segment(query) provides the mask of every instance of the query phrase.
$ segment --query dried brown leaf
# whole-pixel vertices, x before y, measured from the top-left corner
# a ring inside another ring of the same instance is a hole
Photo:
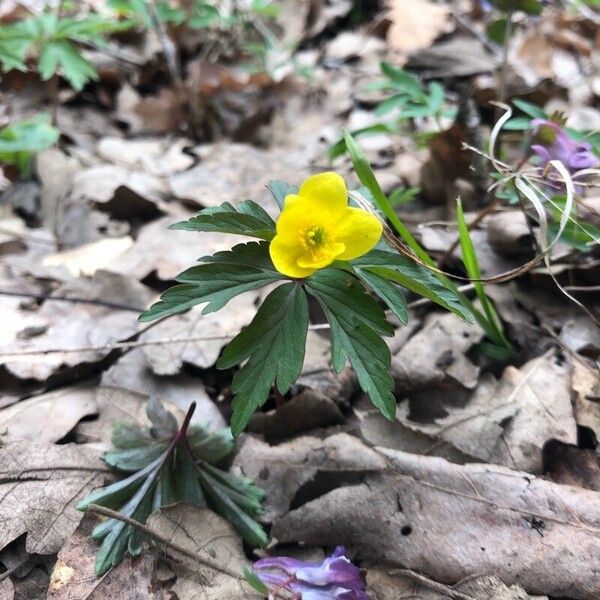
[[[234,461],[233,470],[252,479],[267,492],[262,519],[268,522],[286,513],[296,493],[300,487],[314,479],[318,473],[342,476],[356,475],[368,472],[381,470],[386,463],[377,453],[364,446],[357,438],[341,432],[322,440],[315,437],[301,437],[277,446],[271,446],[253,437],[246,437]]]
[[[416,570],[442,583],[454,583],[470,575],[493,572],[507,585],[519,583],[530,593],[573,598],[579,600],[595,600],[600,595],[600,494],[554,483],[503,467],[479,464],[455,465],[440,458],[425,457],[391,450],[379,449],[390,465],[388,471],[367,475],[362,484],[339,488],[289,513],[274,523],[272,533],[280,542],[301,541],[312,544],[343,543],[358,551],[360,556]]]
[[[77,527],[83,514],[74,508],[92,489],[101,486],[104,478],[99,472],[107,470],[96,452],[87,448],[71,444],[57,446],[37,444],[29,442],[12,442],[0,448],[0,471],[2,475],[0,486],[0,510],[2,526],[0,530],[0,548],[27,532],[27,543],[26,548],[29,553],[49,554],[56,553]]]

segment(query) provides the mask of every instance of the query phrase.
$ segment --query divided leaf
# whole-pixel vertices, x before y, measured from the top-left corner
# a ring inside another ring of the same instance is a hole
[[[374,274],[385,280],[396,283],[415,293],[428,299],[463,318],[471,321],[471,312],[467,310],[458,297],[453,291],[442,284],[434,274],[422,266],[392,251],[376,249],[350,263],[360,278]],[[382,296],[383,300],[392,308],[386,298]]]
[[[232,390],[234,394],[231,426],[233,434],[237,435],[244,429],[255,410],[265,402],[274,383],[280,394],[285,394],[300,375],[304,358],[309,316],[307,299],[304,289],[297,283],[289,282],[278,287],[269,294],[257,312],[250,325],[231,341],[225,349],[217,364],[218,368],[225,369],[247,360],[246,364],[233,377]]]
[[[375,299],[367,294],[362,286],[352,275],[336,269],[325,269],[316,273],[306,281],[307,290],[318,300],[325,312],[331,328],[332,360],[334,369],[339,373],[343,369],[347,358],[356,373],[360,386],[369,396],[374,405],[391,421],[395,418],[396,400],[393,394],[394,383],[389,371],[391,360],[390,350],[381,335],[392,335],[394,330],[386,320],[384,312]]]
[[[298,186],[292,185],[280,180],[271,180],[267,186],[271,194],[278,205],[280,209],[283,209],[284,201],[286,196],[290,194],[298,194]]]
[[[179,222],[172,225],[170,229],[193,231],[228,233],[260,238],[266,240],[271,240],[275,234],[275,223],[265,210],[259,205],[251,200],[247,200],[235,206],[228,202],[224,203],[217,207],[206,208],[193,217],[186,221]]]
[[[264,242],[235,245],[231,250],[219,252],[211,256],[200,259],[204,264],[192,267],[183,272],[176,278],[183,285],[177,285],[164,292],[158,301],[139,316],[140,321],[148,321],[185,311],[198,304],[207,302],[203,314],[217,311],[239,294],[259,288],[282,278],[273,266],[268,253],[268,244]]]
[[[381,299],[396,316],[402,324],[406,324],[408,320],[407,304],[403,293],[397,284],[372,271],[358,267],[355,270],[357,277],[365,284]]]
[[[113,434],[114,449],[106,453],[103,458],[110,465],[119,470],[133,473],[127,477],[91,494],[76,507],[83,511],[93,503],[116,510],[144,524],[151,513],[164,506],[181,501],[188,501],[202,507],[207,506],[229,520],[247,542],[255,546],[264,546],[267,542],[267,536],[254,517],[261,512],[264,491],[245,478],[235,476],[215,466],[217,462],[229,455],[235,446],[229,429],[211,433],[199,425],[188,426],[193,408],[189,412],[181,429],[177,428],[175,417],[153,398],[148,402],[147,413],[152,425],[150,429],[144,430],[136,424],[116,424]],[[118,519],[108,519],[95,526],[92,536],[95,540],[103,540],[96,557],[96,574],[102,575],[122,560],[127,551],[132,557],[141,554],[143,541],[142,532]]]
[[[59,39],[46,42],[40,54],[38,62],[38,68],[40,75],[43,80],[47,80],[57,73],[58,69],[60,68],[64,77],[76,91],[80,91],[90,79],[97,79],[98,75],[92,64],[85,59],[71,42],[63,39]]]

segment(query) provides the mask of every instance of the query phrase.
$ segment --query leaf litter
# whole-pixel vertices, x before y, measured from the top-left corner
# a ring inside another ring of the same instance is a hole
[[[262,64],[253,74],[235,53],[236,39],[208,28],[208,44],[181,27],[169,27],[185,64],[183,86],[197,94],[201,134],[170,75],[161,40],[153,29],[111,37],[109,49],[90,53],[100,78],[78,95],[60,82],[58,115],[61,143],[36,155],[32,181],[19,183],[9,167],[2,167],[6,187],[0,206],[0,473],[0,564],[0,598],[75,600],[110,596],[140,599],[256,598],[241,574],[257,558],[233,526],[208,508],[180,502],[149,515],[143,555],[125,559],[99,580],[93,574],[98,546],[89,535],[103,521],[74,509],[85,496],[118,480],[99,456],[111,448],[111,434],[119,421],[147,428],[146,407],[158,400],[181,422],[193,401],[198,405],[191,424],[216,434],[231,421],[234,371],[215,368],[225,345],[249,324],[265,293],[252,291],[233,300],[224,312],[201,315],[201,306],[147,328],[135,320],[181,272],[205,255],[234,247],[240,237],[168,229],[203,208],[253,199],[273,218],[279,210],[266,186],[274,178],[296,185],[312,172],[325,170],[327,145],[338,141],[343,127],[354,129],[380,124],[381,60],[404,66],[426,82],[442,79],[451,105],[466,95],[456,79],[464,78],[484,123],[478,134],[489,134],[489,100],[499,96],[502,49],[486,36],[479,3],[396,0],[358,9],[349,1],[279,2]],[[266,491],[263,510],[255,516],[272,536],[267,555],[323,555],[343,543],[361,567],[369,594],[376,600],[403,598],[491,600],[592,599],[599,597],[599,459],[595,450],[600,432],[599,341],[593,321],[555,293],[547,268],[540,267],[507,284],[486,286],[517,353],[508,361],[485,356],[481,328],[408,296],[409,327],[395,326],[390,369],[397,406],[394,421],[385,421],[366,401],[353,370],[334,371],[321,308],[310,298],[307,308],[312,325],[300,377],[282,399],[271,393],[219,469],[229,477],[245,476]],[[362,143],[386,192],[421,187],[412,200],[395,208],[428,250],[451,271],[464,275],[453,201],[459,190],[474,219],[481,201],[461,142],[474,132],[462,122],[458,138],[451,119],[415,118]],[[586,8],[580,12],[549,9],[531,26],[522,14],[511,50],[505,95],[568,114],[572,128],[597,130],[596,15]],[[530,258],[538,240],[535,219],[512,206],[481,219],[470,231],[484,277],[506,271]],[[552,264],[561,283],[597,312],[597,245],[580,255],[563,239]],[[2,85],[1,125],[41,110],[47,89],[34,75],[11,72]],[[0,9],[1,24],[43,9],[42,3],[21,2]],[[596,187],[580,205],[580,216],[597,225]],[[332,166],[352,182],[350,161],[339,156]],[[103,4],[85,1],[78,10]],[[264,16],[251,22],[260,31]]]

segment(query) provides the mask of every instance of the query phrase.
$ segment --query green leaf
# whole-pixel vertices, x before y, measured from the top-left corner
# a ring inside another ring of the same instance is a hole
[[[173,224],[170,228],[176,230],[228,233],[260,238],[266,240],[271,240],[275,234],[275,223],[265,210],[255,202],[248,200],[240,203],[236,206],[226,202],[217,207],[203,209],[196,215],[188,220]]]
[[[76,91],[80,91],[89,80],[98,78],[96,71],[92,65],[82,56],[72,43],[66,40],[51,40],[44,44],[38,60],[38,68],[40,75],[43,80],[47,80],[54,76],[61,68],[62,74],[69,83]]]
[[[396,284],[372,271],[358,267],[355,269],[355,273],[359,279],[369,287],[389,308],[396,316],[402,324],[406,324],[408,321],[407,305],[406,300],[400,288]]]
[[[207,506],[231,522],[246,542],[253,545],[266,545],[268,539],[263,528],[252,518],[261,512],[265,493],[248,479],[221,470],[213,463],[230,455],[234,447],[232,435],[228,429],[210,433],[202,426],[188,427],[193,411],[193,406],[188,413],[183,426],[172,428],[175,417],[154,399],[147,406],[147,414],[154,426],[144,430],[132,423],[118,424],[119,432],[113,431],[114,448],[103,457],[117,469],[131,470],[132,458],[159,454],[156,459],[125,479],[114,483],[91,494],[78,505],[78,510],[86,510],[90,504],[97,504],[117,510],[124,515],[145,523],[150,513],[166,505],[181,501],[189,501],[199,506]],[[96,557],[96,574],[101,575],[120,562],[126,553],[137,557],[143,550],[143,532],[119,520],[108,518],[93,529],[92,538],[102,542]],[[137,446],[131,446],[135,439],[139,441]]]
[[[16,69],[25,72],[27,71],[26,59],[28,50],[35,41],[35,33],[33,32],[21,22],[13,25],[0,25],[0,63],[4,72]]]
[[[486,318],[486,325],[484,329],[492,341],[498,345],[510,349],[511,347],[510,343],[505,336],[502,330],[502,326],[498,316],[490,300],[487,296],[482,282],[477,280],[481,279],[481,274],[475,249],[465,220],[461,202],[459,198],[457,201],[457,217],[459,232],[459,238],[463,260],[468,276],[472,281]]]
[[[438,270],[434,261],[420,245],[403,222],[399,218],[394,211],[392,206],[380,186],[365,155],[350,134],[345,130],[345,138],[356,174],[363,185],[369,189],[376,206],[390,222],[396,231],[424,266],[431,267],[431,274],[459,301],[463,308],[462,312],[456,313],[464,316],[468,313],[477,320],[480,324],[485,322],[485,318],[473,304],[457,287],[449,278]],[[397,283],[405,284],[394,278]],[[422,293],[425,297],[429,297],[426,293]]]
[[[540,0],[519,0],[518,4],[519,8],[528,14],[534,16],[539,16],[542,11],[542,4]]]
[[[242,293],[259,288],[282,278],[273,266],[268,253],[268,244],[264,242],[235,245],[231,250],[218,253],[202,259],[206,263],[188,269],[180,274],[176,279],[185,284],[174,286],[161,295],[160,300],[141,314],[139,320],[145,322],[182,312],[200,303],[207,303],[202,312],[204,314],[217,311],[234,297]]]
[[[244,429],[255,410],[265,402],[273,383],[281,394],[285,394],[300,375],[304,357],[308,323],[308,302],[303,288],[297,282],[289,282],[278,287],[270,293],[260,307],[250,325],[234,338],[224,350],[217,364],[217,368],[224,369],[229,368],[247,359],[246,363],[235,375],[232,384],[232,390],[234,394],[231,423],[232,433],[236,436]]]
[[[425,91],[420,81],[415,77],[402,68],[395,66],[388,62],[383,61],[381,64],[381,69],[386,76],[392,81],[397,89],[406,93],[414,99],[418,98],[422,99],[426,96]]]
[[[29,176],[31,169],[31,157],[35,153],[52,146],[59,140],[60,131],[51,125],[48,115],[42,114],[32,119],[25,120],[14,123],[0,130],[0,162],[9,165],[15,165],[20,169],[22,176]]]
[[[504,16],[503,18],[497,19],[489,23],[486,28],[486,32],[489,39],[500,45],[504,44],[504,40],[507,32],[507,20]]]
[[[410,201],[421,192],[421,188],[417,187],[410,187],[406,188],[399,188],[395,190],[390,194],[389,199],[390,204],[395,207],[409,202]]]
[[[471,316],[470,311],[466,310],[458,296],[439,281],[430,270],[390,249],[376,249],[350,263],[353,268],[371,272],[397,284],[417,294],[430,300],[448,310],[468,320]]]
[[[265,595],[269,595],[269,590],[265,584],[261,581],[256,572],[248,567],[244,567],[244,576],[248,584],[254,589],[258,592]]]
[[[348,359],[355,372],[362,390],[368,395],[375,406],[390,420],[395,419],[396,401],[393,393],[394,383],[389,371],[391,360],[390,350],[380,334],[392,335],[394,330],[386,320],[383,310],[373,298],[366,294],[363,287],[352,275],[336,269],[324,269],[317,272],[306,280],[306,290],[320,302],[331,328],[332,361],[335,371],[340,373]]]
[[[427,101],[428,106],[431,114],[434,115],[438,113],[442,107],[444,99],[445,93],[443,86],[439,83],[434,81],[435,82],[430,82],[428,87],[429,95]]]
[[[385,100],[378,105],[375,111],[375,116],[383,116],[396,109],[405,107],[404,106],[408,103],[410,99],[407,95],[403,94],[396,94]],[[352,132],[354,137],[358,137],[356,132]],[[344,145],[344,151],[345,149],[345,143]]]
[[[508,120],[504,125],[503,129],[509,131],[521,131],[528,130],[531,126],[531,118],[527,117],[516,117]]]
[[[351,136],[358,138],[381,134],[387,134],[396,133],[397,128],[389,124],[379,123],[367,127],[356,129],[351,132]],[[343,154],[348,148],[344,137],[338,141],[327,149],[327,157],[332,160]]]
[[[538,118],[547,119],[548,115],[544,112],[542,108],[532,103],[519,99],[514,99],[513,104],[517,107],[523,112],[527,115],[533,118]]]
[[[268,183],[267,187],[281,210],[283,209],[285,197],[290,194],[298,194],[298,186],[292,185],[280,180],[272,180]]]

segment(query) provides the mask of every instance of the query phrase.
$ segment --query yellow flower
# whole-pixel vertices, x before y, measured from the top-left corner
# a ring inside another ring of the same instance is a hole
[[[378,242],[382,233],[382,224],[377,218],[365,210],[348,206],[348,195],[345,183],[341,176],[332,172],[326,172],[309,177],[301,186],[297,195],[291,194],[285,198],[284,207],[276,225],[276,234],[270,245],[270,256],[277,270],[284,275],[295,278],[303,278],[311,275],[317,270],[328,266],[335,260],[349,260],[359,257],[371,250]]]

